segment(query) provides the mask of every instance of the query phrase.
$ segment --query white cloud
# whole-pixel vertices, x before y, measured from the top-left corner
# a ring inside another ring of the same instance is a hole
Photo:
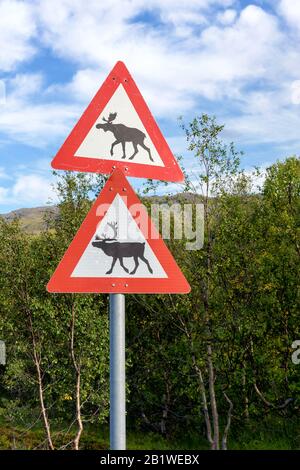
[[[0,106],[5,104],[6,98],[6,89],[4,80],[0,80]]]
[[[191,27],[202,25],[202,16],[207,10],[209,5],[214,3],[227,7],[234,1],[160,2],[152,0],[147,3],[147,9],[156,7],[163,20],[176,27],[173,31],[161,28],[157,29],[143,25],[134,25],[128,21],[145,6],[139,1],[124,1],[124,8],[120,11],[118,2],[110,2],[110,9],[104,4],[89,3],[91,9],[86,9],[83,2],[64,0],[57,18],[52,11],[56,11],[55,3],[45,0],[40,5],[40,16],[42,20],[44,34],[43,38],[47,45],[60,55],[78,62],[91,65],[76,72],[71,83],[66,86],[65,90],[75,98],[86,101],[91,98],[107,72],[118,59],[124,60],[133,74],[152,110],[157,116],[168,116],[182,113],[196,106],[201,96],[213,100],[227,96],[235,98],[246,83],[266,77],[270,80],[277,78],[282,58],[286,61],[287,54],[281,57],[282,36],[275,17],[265,12],[262,8],[252,5],[244,8],[234,24],[223,26],[209,23],[196,33]],[[177,36],[177,27],[189,29],[189,33],[185,38]],[[224,12],[224,18],[233,19],[234,10],[230,9]],[[64,91],[64,88],[53,86],[49,91]]]
[[[32,173],[30,174],[16,175],[16,179],[13,185],[9,187],[0,187],[0,204],[5,205],[24,206],[28,205],[32,206],[37,205],[43,205],[51,201],[57,202],[57,197],[52,187],[52,182],[51,178]]]
[[[34,147],[46,147],[50,143],[57,140],[59,137],[64,138],[71,130],[73,124],[75,124],[76,116],[79,118],[79,114],[75,106],[69,106],[62,104],[24,104],[21,102],[8,103],[8,107],[0,115],[0,130],[5,133],[13,140],[30,145]]]
[[[10,89],[9,96],[11,99],[12,95],[14,99],[20,98],[24,99],[29,98],[33,95],[38,94],[42,90],[43,82],[43,75],[40,73],[30,73],[24,74],[18,74],[8,81],[8,84]]]
[[[9,176],[6,170],[2,167],[0,167],[0,180],[4,180],[11,179],[11,176]]]
[[[278,8],[279,14],[280,12],[283,16],[291,26],[300,31],[300,2],[297,0],[280,0]]]
[[[51,187],[51,183],[47,178],[34,174],[25,175],[19,176],[12,188],[11,193],[14,199],[21,201],[33,203],[32,202],[40,201],[46,203],[50,198],[54,197],[54,193]]]
[[[229,138],[234,140],[241,141],[245,144],[274,144],[285,153],[290,153],[299,152],[300,148],[300,137],[299,133],[300,121],[299,107],[297,105],[297,100],[299,97],[300,82],[283,81],[272,89],[255,90],[241,95],[237,98],[235,105],[237,111],[226,117],[226,133]]]
[[[81,0],[45,0],[37,2],[37,9],[42,26],[42,39],[52,48],[63,57],[70,57],[86,64],[109,64],[114,59],[115,55],[122,54],[128,45],[143,47],[148,38],[161,40],[162,29],[155,31],[152,27],[148,28],[140,24],[132,24],[131,20],[143,12],[154,12],[160,17],[161,21],[174,28],[172,35],[179,30],[181,35],[182,28],[191,25],[198,25],[206,21],[205,15],[212,5],[226,7],[232,5],[235,0],[196,0],[192,1],[184,0],[150,0],[146,2],[142,0],[110,0],[110,2],[100,2],[96,0],[89,0],[88,4]],[[129,56],[133,51],[129,49],[127,53]],[[110,57],[114,50],[113,59]],[[141,38],[143,43],[138,44]]]
[[[288,142],[290,146],[293,142],[300,150],[300,140],[299,136],[300,120],[299,113],[295,113],[289,110],[281,110],[280,114],[268,113],[254,115],[246,113],[238,116],[230,117],[226,120],[226,127],[229,131],[230,136],[236,140],[243,141],[244,144],[283,144],[284,142]]]
[[[126,62],[154,115],[173,120],[180,114],[188,116],[204,111],[204,98],[212,103],[220,101],[225,112],[226,128],[250,142],[255,140],[282,142],[286,139],[296,139],[299,127],[297,100],[300,75],[300,52],[287,33],[283,31],[277,17],[261,7],[251,4],[238,10],[238,2],[231,0],[148,0],[122,0],[112,0],[108,2],[73,0],[34,0],[24,4],[16,25],[17,35],[31,51],[28,55],[25,49],[21,59],[14,59],[14,64],[29,57],[34,51],[29,40],[39,31],[39,46],[50,47],[52,53],[77,65],[78,69],[70,82],[64,85],[52,84],[45,89],[44,79],[41,74],[19,74],[8,82],[8,94],[7,101],[0,115],[0,130],[11,139],[37,146],[45,146],[67,136],[72,126],[92,97],[115,62],[120,59]],[[280,0],[280,13],[292,24],[298,16],[298,1]],[[142,21],[143,15],[150,13],[159,18],[158,26]],[[8,2],[16,9],[20,2],[0,0],[0,5],[9,12]],[[6,41],[14,44],[15,33],[9,25]],[[258,83],[260,88],[256,92],[251,91]],[[141,19],[138,24],[133,21],[138,15]],[[216,113],[222,118],[222,110],[216,109]],[[235,117],[228,117],[234,107]],[[10,26],[12,13],[7,15]]]
[[[43,78],[42,74],[18,74],[12,79],[7,81],[7,92],[5,102],[1,109],[0,118],[0,131],[13,140],[37,147],[45,147],[50,142],[59,137],[64,138],[71,129],[73,123],[80,116],[78,106],[70,104],[68,105],[62,102],[54,101],[47,102],[42,99],[43,94],[42,90]]]
[[[223,12],[220,12],[217,16],[218,21],[222,24],[224,25],[228,25],[232,24],[235,20],[237,16],[237,11],[233,9],[228,9]]]
[[[105,75],[96,69],[88,68],[79,70],[75,73],[72,79],[69,83],[63,85],[59,84],[50,85],[45,92],[49,97],[64,98],[68,97],[72,101],[84,102],[88,103],[97,91],[100,84],[105,80]]]
[[[2,187],[0,185],[0,204],[5,203],[7,200],[7,198],[9,190],[8,188]]]
[[[291,85],[291,100],[293,104],[298,105],[300,104],[300,80],[295,80]]]
[[[212,79],[220,82],[225,81],[242,80],[249,83],[262,77],[268,78],[268,72],[273,75],[274,63],[274,58],[277,54],[277,48],[280,44],[282,37],[277,24],[276,18],[267,13],[262,9],[254,5],[250,5],[243,10],[235,24],[229,27],[224,28],[213,26],[204,31],[199,45],[206,47],[206,58],[205,65],[206,75],[204,76],[207,81],[209,73]],[[203,53],[202,60],[205,57]]]
[[[18,64],[30,58],[35,52],[35,47],[32,45],[31,40],[34,36],[36,32],[36,27],[32,4],[21,1],[11,0],[0,0],[0,42],[1,46],[0,61],[0,70],[7,71],[11,70]]]

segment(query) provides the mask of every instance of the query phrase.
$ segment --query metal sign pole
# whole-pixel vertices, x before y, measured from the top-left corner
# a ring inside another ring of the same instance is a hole
[[[126,450],[126,408],[125,385],[125,294],[110,294],[109,298],[110,300],[110,450]]]

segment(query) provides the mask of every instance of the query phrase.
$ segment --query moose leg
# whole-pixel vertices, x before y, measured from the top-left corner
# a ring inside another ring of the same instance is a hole
[[[154,161],[151,155],[151,154],[150,148],[147,147],[144,143],[145,142],[139,142],[139,145],[148,152],[150,159],[153,162]]]
[[[140,258],[147,266],[150,273],[153,274],[153,271],[150,265],[148,260],[143,256],[140,256]]]
[[[134,153],[132,155],[129,159],[130,160],[132,160],[137,153],[138,153],[138,148],[136,143],[132,142],[133,144],[134,149]]]
[[[120,143],[120,141],[116,140],[116,141],[112,143],[110,153],[112,157],[113,155],[113,150],[115,146],[116,145]]]
[[[131,274],[135,274],[136,271],[139,265],[138,258],[137,256],[134,256],[135,267],[134,268],[130,273]]]
[[[122,145],[123,153],[122,159],[125,159],[126,158],[125,147],[125,141],[122,141]]]
[[[123,258],[121,256],[119,259],[121,267],[126,271],[124,272],[127,272],[128,274],[129,270],[124,266],[123,262]]]
[[[116,261],[117,261],[117,257],[114,257],[112,263],[110,270],[107,271],[106,274],[111,274],[115,265]]]

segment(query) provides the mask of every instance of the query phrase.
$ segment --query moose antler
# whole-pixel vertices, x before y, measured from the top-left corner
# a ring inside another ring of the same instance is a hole
[[[115,120],[115,119],[117,115],[116,111],[115,113],[110,113],[108,119],[104,118],[105,117],[101,118],[104,119],[102,120],[108,123],[110,123]]]

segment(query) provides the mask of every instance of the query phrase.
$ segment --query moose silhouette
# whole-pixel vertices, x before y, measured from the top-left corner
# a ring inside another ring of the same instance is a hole
[[[111,268],[105,273],[110,275],[113,271],[116,261],[119,260],[121,266],[127,274],[130,271],[124,266],[123,262],[123,258],[129,258],[133,257],[135,263],[135,267],[129,274],[134,275],[139,265],[139,258],[146,264],[148,269],[151,274],[154,274],[148,260],[144,257],[145,242],[118,242],[117,239],[118,232],[117,231],[117,222],[107,223],[107,224],[113,231],[113,238],[108,238],[102,233],[102,238],[96,235],[96,240],[92,242],[92,246],[100,249],[108,256],[113,257]]]
[[[110,113],[108,119],[103,117],[102,120],[105,121],[105,124],[100,123],[96,124],[96,128],[101,130],[112,132],[116,140],[112,143],[110,151],[111,156],[113,156],[113,150],[116,145],[122,143],[123,154],[122,159],[126,158],[125,146],[126,142],[131,142],[134,148],[134,152],[128,160],[132,160],[138,152],[138,145],[140,146],[148,152],[150,160],[153,162],[154,161],[151,154],[150,149],[144,143],[146,136],[142,131],[136,128],[127,127],[126,125],[122,124],[114,124],[113,122],[117,116],[117,112],[113,113]]]

